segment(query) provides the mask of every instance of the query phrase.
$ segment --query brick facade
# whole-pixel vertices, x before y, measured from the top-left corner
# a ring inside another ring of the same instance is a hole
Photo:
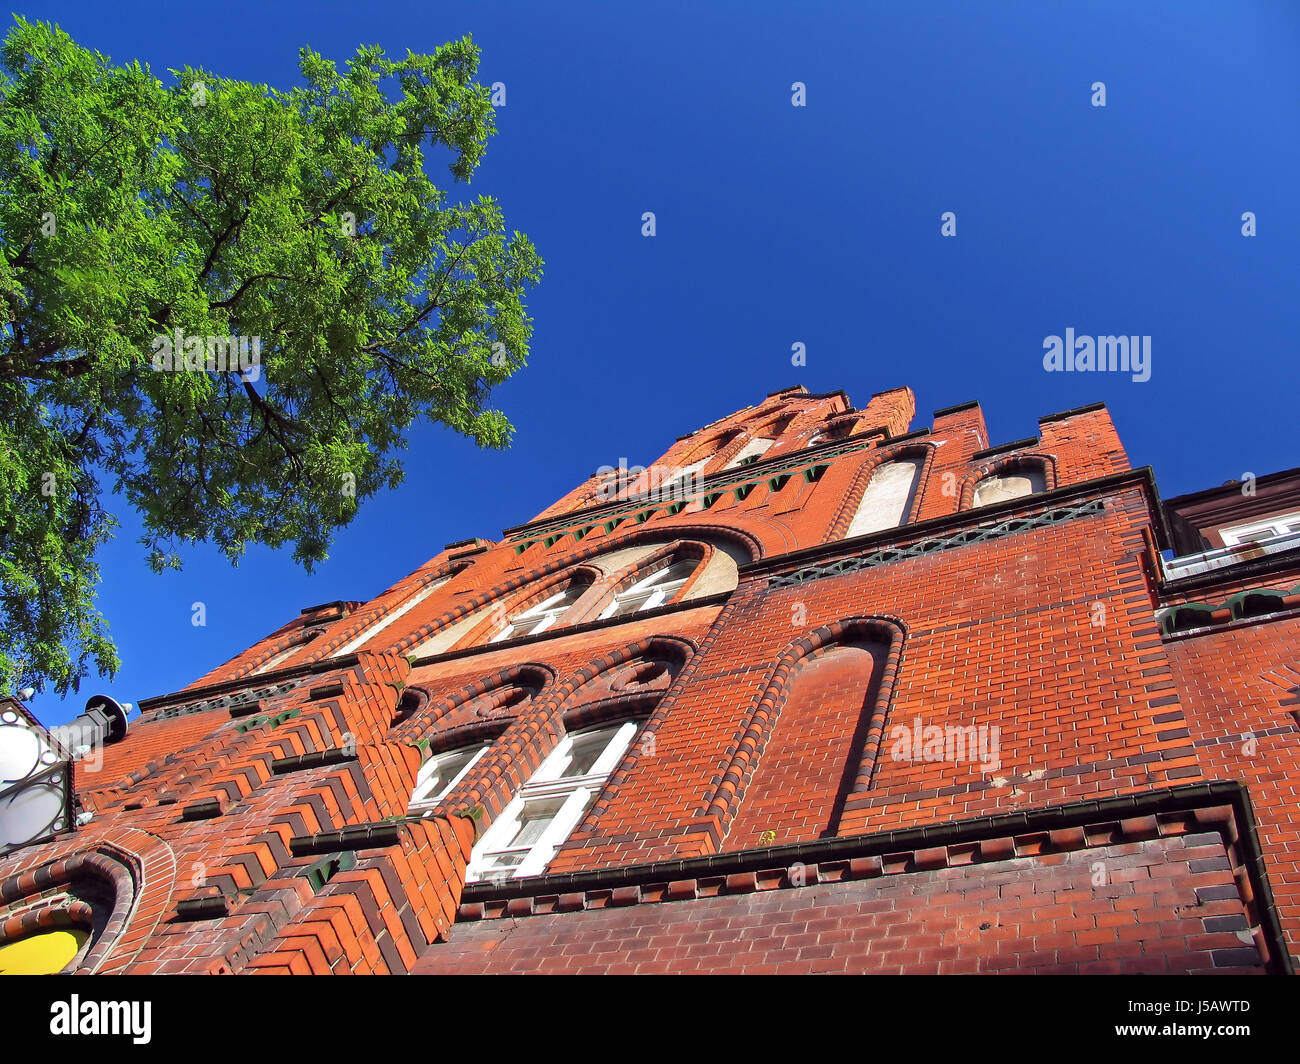
[[[679,440],[649,470],[593,477],[501,540],[454,543],[374,599],[315,606],[181,691],[149,700],[125,737],[76,767],[78,799],[90,818],[74,831],[0,857],[0,943],[54,920],[94,929],[78,970],[150,972],[1289,972],[1300,938],[1300,822],[1296,815],[1300,551],[1246,552],[1210,573],[1171,580],[1161,553],[1172,541],[1149,471],[1133,469],[1102,406],[1041,418],[1038,438],[993,445],[977,403],[936,412],[931,428],[912,431],[916,400],[907,388],[882,392],[856,411],[845,395],[785,390]],[[634,719],[637,735],[539,875],[466,882],[476,846],[567,734]],[[919,471],[898,520],[884,530],[844,539],[884,462],[915,459]],[[406,812],[425,759],[473,746],[487,748],[425,817]],[[665,603],[622,615],[619,597],[675,564],[690,575]],[[1045,490],[972,508],[980,480],[1038,476]],[[574,600],[551,626],[526,634],[522,620],[566,593]]]

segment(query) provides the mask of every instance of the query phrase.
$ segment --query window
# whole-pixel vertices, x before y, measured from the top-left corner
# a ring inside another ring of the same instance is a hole
[[[590,581],[576,582],[511,618],[500,631],[491,638],[488,642],[498,642],[512,637],[516,638],[539,633],[554,625],[578,600],[590,585]]]
[[[852,537],[899,526],[905,522],[911,509],[919,479],[922,461],[919,457],[888,462],[877,467],[873,473],[846,533],[846,537]]]
[[[295,654],[304,646],[318,637],[321,633],[317,631],[308,633],[304,638],[278,653],[266,662],[254,669],[249,675],[259,675],[270,671]]]
[[[679,561],[635,583],[617,594],[614,599],[600,614],[601,618],[622,616],[657,607],[669,601],[683,586],[694,570],[696,563],[692,561]]]
[[[774,440],[765,438],[756,438],[749,441],[736,456],[735,455],[725,468],[732,468],[749,464],[753,461],[757,461],[772,445]]]
[[[972,507],[978,507],[1046,491],[1045,478],[1043,472],[1037,469],[1026,468],[1013,471],[1006,474],[987,477],[980,481],[976,487],[972,501]]]
[[[471,856],[466,881],[502,879],[540,874],[581,820],[626,751],[640,725],[635,721],[597,727],[565,736],[482,837]]]
[[[853,418],[828,423],[816,429],[806,442],[805,446],[810,447],[824,443],[848,438],[857,421]]]
[[[1274,538],[1300,532],[1300,511],[1269,517],[1253,523],[1224,528],[1220,532],[1223,542],[1227,546],[1234,546],[1244,543],[1265,541]]]
[[[253,670],[250,675],[257,675],[269,671],[288,658],[298,650],[301,644],[295,642],[295,644],[275,655],[265,663]]]
[[[429,810],[447,796],[455,786],[487,751],[490,744],[483,743],[468,746],[432,756],[421,766],[410,802],[411,812],[420,812]]]
[[[676,497],[686,498],[697,489],[701,480],[700,471],[713,459],[712,455],[692,463],[676,472],[676,476],[666,480],[659,492],[660,499]]]
[[[376,623],[366,627],[359,635],[335,652],[336,656],[352,653],[374,636],[386,628],[421,602],[436,590],[448,582],[449,577],[435,580],[410,597],[401,606],[387,614]]]

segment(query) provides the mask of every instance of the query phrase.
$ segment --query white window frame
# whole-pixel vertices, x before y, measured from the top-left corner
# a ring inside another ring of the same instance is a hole
[[[415,813],[427,812],[440,803],[485,754],[491,746],[491,742],[483,742],[467,763],[451,778],[444,783],[440,778],[439,766],[445,764],[453,757],[463,754],[468,747],[460,747],[436,754],[424,762],[421,766],[409,805],[409,811]],[[428,793],[438,787],[436,795]]]
[[[1275,515],[1251,523],[1227,527],[1220,530],[1220,535],[1225,546],[1236,546],[1251,542],[1260,542],[1300,531],[1300,511]]]
[[[566,601],[567,596],[576,588],[571,585],[522,612],[511,617],[500,631],[491,637],[487,642],[494,643],[507,639],[526,622],[540,618],[540,622],[531,626],[525,634],[529,635],[538,634],[552,626],[571,608],[578,602],[582,595],[591,585],[585,584],[579,586],[578,595]]]
[[[683,565],[690,564],[683,559],[674,562],[637,582],[615,595],[600,614],[600,619],[605,619],[615,615],[620,605],[635,597],[639,597],[649,589],[650,593],[643,603],[634,610],[630,611],[629,616],[642,611],[652,609],[669,601],[685,584],[694,572],[696,566],[691,566],[683,577],[658,584],[669,573]]]
[[[611,725],[600,725],[565,736],[487,830],[472,851],[466,875],[466,882],[524,877],[541,874],[576,827],[621,760],[643,722],[632,719],[614,727],[608,741],[587,774],[565,778],[561,775],[572,760],[574,745],[591,732],[608,729]],[[510,842],[517,833],[529,805],[557,803],[559,807],[536,842],[520,846],[511,846]],[[499,871],[490,868],[492,859],[519,853],[523,858],[517,866]]]

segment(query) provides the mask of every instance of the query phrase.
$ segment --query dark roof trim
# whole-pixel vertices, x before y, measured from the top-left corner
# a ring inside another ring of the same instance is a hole
[[[891,444],[894,444],[928,435],[932,432],[930,428],[921,428],[892,438],[887,441]]]
[[[493,541],[480,537],[472,537],[467,539],[446,544],[443,549],[446,550],[453,550],[464,547],[476,547],[485,548],[493,545]]]
[[[1040,417],[1038,420],[1041,425],[1066,419],[1075,416],[1107,409],[1104,401],[1095,403]]]
[[[971,454],[971,461],[977,461],[1000,454],[1037,446],[1041,443],[1041,438],[1036,436],[984,449]]]
[[[1171,498],[1165,501],[1164,506],[1180,508],[1188,504],[1212,498],[1221,493],[1227,494],[1231,490],[1238,492],[1243,481],[1235,480],[1209,488]],[[1300,476],[1300,467],[1262,475],[1255,478],[1255,485],[1265,485],[1291,477]]]
[[[977,408],[981,405],[978,400],[974,400],[933,411],[932,418],[938,418],[973,408]]]
[[[299,613],[302,615],[313,613],[332,608],[345,608],[351,605],[356,605],[346,600],[337,600],[303,608]]]

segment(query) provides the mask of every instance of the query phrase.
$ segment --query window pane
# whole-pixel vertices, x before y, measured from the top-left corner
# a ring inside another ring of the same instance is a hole
[[[515,848],[531,846],[536,843],[553,820],[563,801],[553,799],[542,802],[538,801],[526,803],[515,832],[504,848]]]
[[[493,642],[500,641],[508,636],[517,637],[539,633],[551,627],[590,587],[590,581],[573,583],[563,591],[549,597],[538,604],[512,617],[503,630],[489,641]]]
[[[846,535],[852,537],[899,526],[905,521],[914,500],[921,463],[921,459],[906,459],[883,464],[874,471],[861,499]]]
[[[616,726],[574,736],[569,765],[564,769],[559,778],[564,778],[585,775],[590,772],[593,766],[608,745],[620,726]]]
[[[981,506],[1039,493],[1045,490],[1045,482],[1041,472],[1032,469],[1003,476],[991,476],[981,481],[977,487],[972,502],[973,507]]]
[[[483,860],[479,875],[483,878],[489,878],[493,879],[507,877],[510,871],[518,867],[527,856],[527,852],[513,852],[486,856]]]
[[[428,802],[445,794],[449,787],[486,748],[486,743],[458,749],[436,756],[423,763],[417,778],[417,782],[411,802]]]
[[[634,592],[628,592],[618,598],[615,610],[610,616],[622,616],[639,611],[656,592],[654,587]]]
[[[652,606],[661,605],[669,600],[684,584],[694,570],[697,563],[693,561],[679,561],[636,583],[616,597],[614,607],[606,616],[624,616]]]
[[[445,783],[453,779],[465,768],[478,752],[479,747],[471,747],[445,755],[439,759],[439,764],[436,771],[440,782]]]

